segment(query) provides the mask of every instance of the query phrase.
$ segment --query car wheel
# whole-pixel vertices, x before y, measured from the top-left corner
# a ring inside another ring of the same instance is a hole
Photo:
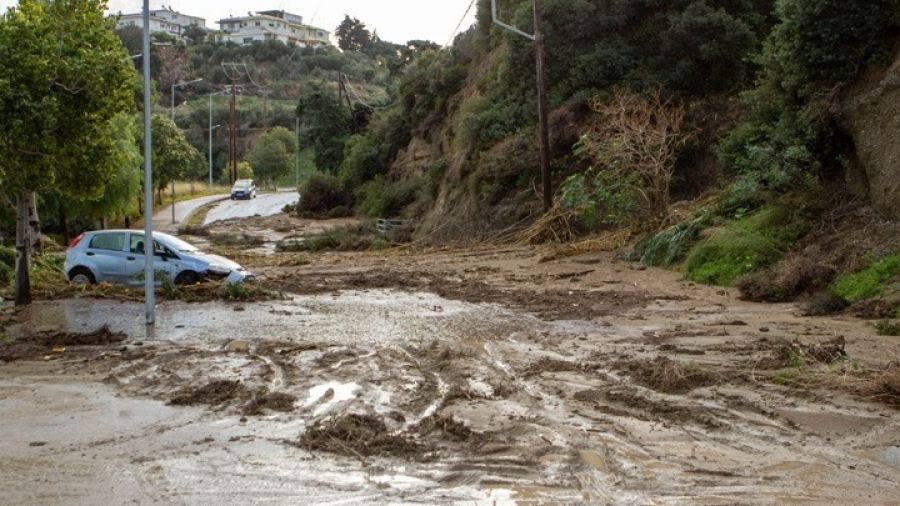
[[[90,270],[84,267],[77,267],[70,271],[69,278],[72,284],[76,285],[80,285],[95,284],[96,280],[94,276]]]
[[[176,284],[183,285],[192,285],[196,284],[199,280],[199,276],[196,272],[192,271],[185,271],[178,274],[174,280]]]

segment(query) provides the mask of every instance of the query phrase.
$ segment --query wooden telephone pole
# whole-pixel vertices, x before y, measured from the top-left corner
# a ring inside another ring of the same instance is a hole
[[[540,0],[534,0],[534,36],[498,20],[496,0],[492,0],[492,15],[494,23],[529,39],[535,42],[539,127],[540,157],[543,191],[543,206],[545,214],[553,207],[553,199],[549,148],[549,132],[546,99],[546,81],[544,63],[544,41],[542,23],[542,12]]]

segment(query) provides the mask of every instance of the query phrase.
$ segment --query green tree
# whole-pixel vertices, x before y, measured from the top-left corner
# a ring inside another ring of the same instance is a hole
[[[113,121],[113,129],[116,134],[116,149],[123,155],[120,164],[101,195],[91,199],[77,198],[71,198],[59,205],[68,207],[69,214],[73,213],[80,216],[87,216],[99,218],[105,220],[126,214],[139,194],[142,185],[143,169],[143,158],[140,151],[140,146],[143,138],[140,134],[139,121],[137,116],[126,114],[119,114]],[[65,224],[59,224],[65,228]]]
[[[344,19],[336,29],[335,34],[338,40],[338,46],[345,51],[353,51],[364,52],[372,46],[373,42],[373,38],[371,32],[366,29],[366,25],[356,18],[351,18],[346,14]]]
[[[248,157],[248,161],[253,168],[255,176],[261,183],[268,183],[274,185],[278,178],[288,175],[294,167],[298,145],[293,133],[282,127],[276,127],[262,136],[259,143]]]
[[[184,133],[166,115],[153,115],[152,120],[152,165],[153,177],[158,195],[158,200],[161,204],[161,191],[172,182],[186,178],[204,158],[186,139]]]
[[[301,135],[301,144],[315,148],[314,161],[319,169],[331,173],[335,173],[343,160],[344,144],[351,132],[351,119],[350,114],[342,105],[332,93],[327,93],[319,90],[303,97],[300,101],[296,110],[297,115],[305,128]]]
[[[200,44],[204,43],[207,35],[207,31],[201,27],[197,25],[191,25],[184,28],[183,35],[188,42],[191,46]]]
[[[113,31],[112,20],[105,15],[106,2],[99,0],[20,0],[18,8],[8,10],[0,19],[0,177],[5,192],[17,198],[17,235],[16,304],[23,305],[32,302],[28,269],[30,250],[27,240],[30,230],[39,229],[35,205],[35,192],[49,188],[56,188],[65,195],[98,198],[111,181],[124,156],[117,148],[112,119],[133,107],[133,81],[136,77],[125,50]]]

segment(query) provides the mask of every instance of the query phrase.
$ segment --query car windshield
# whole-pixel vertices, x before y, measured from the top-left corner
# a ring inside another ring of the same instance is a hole
[[[247,190],[249,187],[249,185],[236,185],[232,188],[235,190]]]

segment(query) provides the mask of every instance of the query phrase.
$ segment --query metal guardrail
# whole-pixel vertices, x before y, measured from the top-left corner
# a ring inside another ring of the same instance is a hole
[[[377,229],[379,233],[386,233],[396,227],[409,226],[413,224],[414,220],[399,220],[381,219],[377,219],[376,223]]]

